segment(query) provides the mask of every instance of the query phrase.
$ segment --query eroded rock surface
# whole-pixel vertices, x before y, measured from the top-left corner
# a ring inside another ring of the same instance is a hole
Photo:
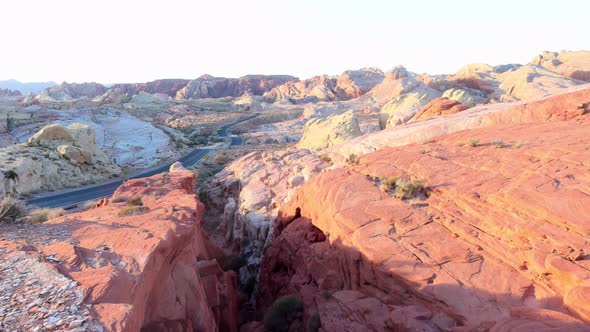
[[[43,128],[29,139],[26,143],[13,145],[0,149],[0,169],[4,171],[13,170],[18,176],[18,191],[24,194],[78,186],[108,179],[115,176],[121,172],[120,168],[113,163],[102,150],[96,146],[94,129],[89,126],[75,123],[67,127],[57,124],[50,125]]]
[[[398,146],[418,142],[425,142],[439,136],[463,130],[487,127],[503,124],[528,123],[547,120],[554,121],[573,118],[590,111],[588,104],[590,100],[590,84],[585,84],[568,89],[561,93],[519,102],[485,105],[477,106],[456,114],[435,117],[424,120],[388,128],[382,131],[361,136],[333,148],[335,155],[345,158],[352,154],[361,155],[381,149],[388,146]]]
[[[339,115],[331,115],[325,118],[315,118],[310,120],[306,123],[303,135],[300,141],[298,142],[297,147],[301,149],[305,149],[318,150],[330,147],[347,141],[362,134],[358,122],[356,115],[353,111],[348,111]]]
[[[19,226],[2,226],[0,245],[0,273],[2,282],[17,268],[24,277],[14,281],[10,288],[0,288],[0,322],[4,328],[20,330],[39,328],[47,331],[237,331],[237,297],[235,272],[223,272],[218,263],[223,257],[218,249],[210,243],[201,226],[202,205],[195,196],[195,174],[176,167],[168,173],[147,178],[128,181],[116,191],[111,200],[102,203],[101,207],[55,219],[40,225],[30,225],[23,231]],[[141,197],[141,204],[133,203],[134,209],[131,213],[126,206],[133,197]],[[27,308],[16,308],[17,303],[27,304]],[[36,289],[48,289],[44,292],[36,293]]]
[[[541,329],[588,331],[590,322],[588,297],[590,274],[590,219],[590,180],[588,173],[590,120],[580,100],[590,101],[588,92],[581,91],[513,109],[511,117],[531,121],[499,121],[483,128],[462,131],[438,137],[436,141],[381,149],[363,156],[358,164],[323,172],[305,183],[290,201],[280,209],[273,241],[262,263],[258,300],[259,313],[263,313],[278,296],[295,293],[305,301],[305,321],[317,313],[325,330],[345,330],[348,325],[367,331],[408,330],[435,331],[453,329],[460,331],[485,330],[497,331]],[[430,193],[401,201],[378,186],[386,177],[421,178]],[[474,137],[480,142],[474,147],[466,143]]]
[[[577,80],[590,81],[590,52],[586,51],[574,51],[552,52],[547,52],[547,50],[533,59],[532,64],[540,65],[550,70],[572,78]]]

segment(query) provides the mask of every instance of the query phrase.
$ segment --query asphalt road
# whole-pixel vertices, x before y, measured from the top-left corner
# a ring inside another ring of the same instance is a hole
[[[45,195],[28,200],[27,203],[35,206],[47,208],[72,208],[86,201],[98,199],[112,195],[115,190],[126,180],[124,179],[117,179],[101,184],[54,194]],[[200,148],[192,151],[177,160],[181,162],[185,167],[191,167],[199,161],[213,149],[210,148]],[[132,175],[129,179],[148,177],[168,170],[170,166],[173,162]],[[237,124],[251,119],[259,115],[257,114],[250,116],[225,125],[218,129],[218,135],[222,137],[228,137],[228,129]],[[238,145],[242,144],[242,137],[234,136],[230,136],[231,141],[230,146]]]

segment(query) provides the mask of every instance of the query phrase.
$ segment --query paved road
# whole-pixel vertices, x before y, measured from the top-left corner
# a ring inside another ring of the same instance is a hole
[[[46,195],[28,200],[26,203],[40,207],[57,208],[71,208],[76,206],[81,203],[109,196],[126,180],[124,179],[116,179],[105,183],[88,187],[78,189],[70,190],[60,193]],[[192,151],[182,157],[178,160],[186,167],[191,167],[199,161],[213,149],[210,148],[200,148]],[[168,170],[172,162],[167,164],[138,173],[130,177],[131,179],[151,176]],[[228,129],[237,124],[251,119],[259,115],[257,114],[250,116],[225,125],[219,128],[218,135],[224,138],[228,136]],[[242,144],[242,139],[237,136],[230,136],[231,141],[230,145],[238,145]]]

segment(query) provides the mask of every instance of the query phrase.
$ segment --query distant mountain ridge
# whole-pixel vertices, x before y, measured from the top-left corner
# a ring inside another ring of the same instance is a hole
[[[47,88],[52,87],[58,84],[52,81],[50,82],[22,82],[12,79],[9,80],[0,80],[0,89],[13,90],[21,91],[19,92],[24,95],[31,93],[37,93]]]

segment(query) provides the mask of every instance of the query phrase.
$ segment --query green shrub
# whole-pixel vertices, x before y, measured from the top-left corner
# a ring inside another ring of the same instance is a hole
[[[328,291],[324,291],[322,294],[322,296],[325,300],[329,300],[333,298],[333,296],[332,292]]]
[[[468,144],[470,147],[474,147],[478,146],[479,142],[479,139],[476,139],[472,138],[468,140]]]
[[[427,191],[423,184],[423,180],[417,180],[417,179],[409,181],[401,180],[401,179],[396,181],[395,185],[396,184],[394,196],[397,198],[404,200],[414,198],[420,196],[427,196]]]
[[[289,330],[290,322],[297,314],[303,312],[304,309],[302,300],[295,296],[285,296],[276,300],[267,311],[264,317],[264,326],[267,330],[275,332],[286,332]]]
[[[319,156],[319,159],[325,162],[330,163],[332,162],[331,158],[328,154],[324,153]]]
[[[145,213],[149,211],[149,208],[145,206],[136,206],[128,203],[125,207],[118,212],[119,217],[120,216],[139,215]]]
[[[380,188],[385,192],[389,193],[393,193],[396,187],[396,184],[399,179],[399,177],[391,176],[382,180]]]
[[[492,143],[491,144],[495,146],[497,148],[504,148],[505,145],[504,144],[502,140],[494,140],[490,142]]]
[[[352,152],[346,160],[347,163],[352,164],[359,164],[360,159],[359,158],[356,154],[353,153]]]
[[[28,215],[29,220],[33,222],[44,222],[64,215],[65,214],[65,210],[60,208],[51,209],[47,208],[38,208],[40,209],[35,209],[31,211]]]
[[[23,215],[26,209],[25,203],[11,196],[2,196],[0,199],[0,223],[13,222],[17,218]]]
[[[127,201],[127,205],[134,206],[143,206],[143,204],[142,200],[140,196],[134,196]]]
[[[320,317],[318,313],[316,313],[310,317],[308,321],[308,331],[311,332],[317,332],[321,326],[321,322]]]

